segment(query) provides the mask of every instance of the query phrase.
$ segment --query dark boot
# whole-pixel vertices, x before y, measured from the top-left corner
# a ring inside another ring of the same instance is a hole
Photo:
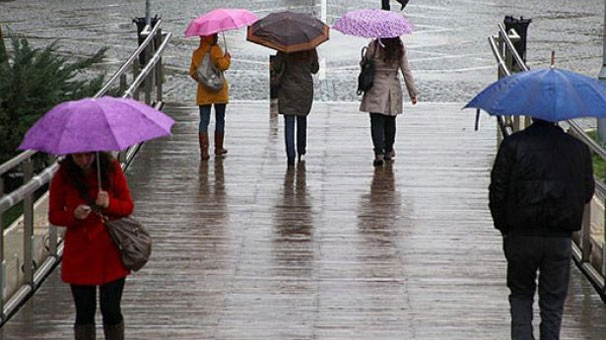
[[[96,338],[96,331],[95,324],[87,324],[81,325],[75,324],[74,329],[75,340],[95,340]]]
[[[224,155],[228,153],[228,150],[223,148],[225,134],[224,132],[220,133],[216,132],[214,137],[215,145],[215,154],[216,156],[220,156]]]
[[[105,337],[106,340],[124,340],[124,320],[119,323],[114,325],[108,325],[104,324],[103,328]]]
[[[206,133],[199,133],[199,142],[201,158],[203,160],[208,160],[210,157],[208,151],[209,147],[209,143],[208,134]]]

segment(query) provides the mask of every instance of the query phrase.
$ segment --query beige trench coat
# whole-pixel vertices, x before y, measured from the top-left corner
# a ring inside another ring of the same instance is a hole
[[[402,113],[403,101],[403,93],[400,81],[398,77],[398,71],[401,70],[409,96],[412,97],[417,96],[417,92],[411,70],[408,61],[405,48],[403,56],[399,62],[385,63],[382,58],[382,48],[375,40],[369,44],[366,53],[367,57],[371,56],[376,47],[375,61],[376,69],[373,87],[364,94],[360,107],[360,111],[365,112],[379,113],[392,116],[397,115]]]

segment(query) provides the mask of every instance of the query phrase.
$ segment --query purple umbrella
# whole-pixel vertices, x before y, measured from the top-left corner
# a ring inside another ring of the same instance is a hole
[[[138,143],[155,138],[170,135],[170,129],[175,120],[149,106],[131,99],[108,97],[103,97],[96,99],[87,98],[81,100],[64,102],[56,106],[39,119],[27,132],[19,148],[20,150],[31,149],[59,155],[83,152],[121,150]]]
[[[348,12],[344,15],[336,20],[332,28],[345,34],[369,38],[388,38],[397,37],[404,34],[412,33],[413,25],[405,18],[400,14],[393,12],[375,9],[361,9]]]

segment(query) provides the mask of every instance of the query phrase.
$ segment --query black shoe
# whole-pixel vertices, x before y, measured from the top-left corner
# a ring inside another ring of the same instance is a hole
[[[298,160],[299,164],[301,162],[305,162],[305,154],[298,154]]]
[[[288,158],[287,161],[287,165],[290,166],[294,166],[295,164],[295,159],[293,158]]]
[[[375,158],[373,162],[373,166],[377,167],[382,166],[383,166],[384,162],[384,155],[382,154],[377,154],[379,155],[375,155]]]

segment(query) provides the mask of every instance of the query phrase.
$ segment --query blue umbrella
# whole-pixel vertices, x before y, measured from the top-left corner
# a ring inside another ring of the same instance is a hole
[[[524,115],[554,122],[582,117],[597,117],[606,118],[606,85],[598,80],[576,73],[564,70],[557,69],[553,68],[532,70],[505,77],[490,85],[473,98],[465,107],[482,109],[492,115]]]

